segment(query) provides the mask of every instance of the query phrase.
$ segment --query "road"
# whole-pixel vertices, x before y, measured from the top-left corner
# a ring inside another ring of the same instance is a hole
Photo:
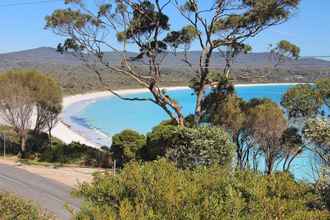
[[[54,214],[57,218],[65,220],[70,219],[71,215],[64,207],[66,203],[72,208],[77,210],[80,206],[80,200],[74,198],[69,194],[73,189],[61,183],[39,176],[13,166],[5,165],[0,163],[0,191],[16,193],[19,196],[35,202],[37,204],[42,208]]]

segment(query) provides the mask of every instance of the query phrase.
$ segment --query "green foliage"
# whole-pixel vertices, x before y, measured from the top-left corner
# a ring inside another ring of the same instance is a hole
[[[323,100],[320,94],[315,88],[315,87],[309,84],[300,84],[288,90],[283,96],[281,101],[281,105],[287,110],[289,117],[289,118],[308,117],[312,117],[319,113],[320,109],[323,104]]]
[[[171,144],[172,138],[176,131],[176,126],[173,125],[161,124],[153,128],[152,132],[148,133],[147,136],[147,141],[146,145],[142,151],[142,158],[145,160],[155,160],[160,157],[164,157],[169,148]]]
[[[276,47],[271,50],[272,57],[274,62],[275,62],[274,65],[276,67],[283,63],[287,60],[289,59],[293,59],[297,60],[299,58],[300,54],[300,49],[297,45],[293,44],[288,41],[284,40],[281,40],[276,46]]]
[[[319,180],[317,182],[316,187],[317,191],[320,195],[322,200],[323,205],[329,210],[330,210],[330,174],[329,165],[322,169],[320,173],[321,173]]]
[[[250,110],[247,118],[246,125],[245,125],[249,133],[255,140],[256,144],[263,154],[265,158],[265,162],[266,166],[265,169],[266,173],[271,174],[273,170],[275,162],[281,158],[283,151],[283,147],[281,143],[281,139],[284,133],[288,127],[288,123],[280,107],[275,103],[270,100],[258,105]]]
[[[55,144],[51,147],[46,148],[41,152],[39,157],[39,161],[46,162],[54,163],[69,164],[77,164],[85,166],[100,167],[108,168],[112,165],[112,161],[110,159],[110,153],[97,149],[78,143],[73,142],[73,143],[67,145],[65,144]]]
[[[325,104],[330,108],[330,77],[326,78],[323,78],[319,80],[316,81],[316,85],[318,90],[322,96]]]
[[[213,164],[229,165],[233,158],[234,146],[229,136],[223,129],[214,127],[206,127],[190,128],[188,127],[182,128],[168,124],[161,124],[154,128],[147,136],[147,143],[141,152],[141,156],[145,161],[159,159],[157,158],[166,157],[173,161],[181,168],[193,168],[199,166],[209,166]]]
[[[21,150],[24,156],[26,152],[26,142],[28,131],[31,127],[34,120],[32,116],[35,106],[37,115],[35,122],[35,134],[40,133],[46,126],[50,132],[53,126],[47,126],[51,124],[53,125],[62,109],[62,93],[59,84],[51,78],[34,70],[16,69],[18,70],[11,70],[0,76],[0,110],[5,121],[14,128],[14,130],[19,136],[21,140]]]
[[[84,198],[86,202],[77,215],[75,219],[123,219],[127,220],[132,219],[228,219],[295,219],[299,220],[330,219],[329,212],[312,207],[319,207],[318,198],[312,188],[305,184],[296,182],[288,175],[284,173],[280,173],[270,176],[263,176],[250,172],[232,172],[217,166],[192,170],[180,170],[174,165],[163,160],[142,164],[130,163],[116,176],[97,174],[91,184],[86,183],[81,185],[75,194]]]
[[[42,211],[32,203],[16,197],[16,196],[11,195],[6,193],[1,193],[0,191],[0,219],[5,220],[11,220],[15,219],[24,220],[45,220],[56,219]]]
[[[145,141],[145,136],[138,133],[132,130],[125,130],[120,133],[113,136],[112,139],[112,143],[110,151],[112,154],[113,159],[117,161],[119,166],[123,166],[123,165],[131,160],[135,160],[139,158],[139,154],[140,150],[144,147],[146,140]]]
[[[330,165],[330,122],[326,120],[318,119],[310,119],[306,124],[303,131],[306,139],[310,141],[314,146],[315,148],[315,152],[319,155],[328,166]]]
[[[192,168],[200,166],[208,166],[216,164],[223,165],[230,165],[233,159],[234,145],[231,140],[229,136],[222,128],[212,127],[200,127],[196,128],[177,128],[176,132],[170,137],[170,143],[169,148],[166,154],[166,157],[175,162],[179,168]]]
[[[204,99],[203,105],[203,109],[205,109],[205,113],[204,118],[205,121],[212,124],[216,126],[220,126],[224,128],[234,136],[236,136],[241,128],[243,128],[244,121],[246,116],[242,109],[242,105],[245,104],[243,100],[234,94],[229,94],[227,95],[214,91]]]
[[[45,149],[49,147],[49,136],[45,133],[41,132],[36,134],[34,131],[30,130],[28,132],[26,143],[26,154],[28,158],[37,158],[40,153]],[[10,155],[15,155],[19,154],[20,150],[20,139],[16,132],[15,132],[13,128],[6,126],[0,126],[0,133],[5,135],[6,147],[6,153]],[[3,152],[3,142],[4,140],[2,135],[0,135],[0,151]],[[63,144],[61,141],[53,137],[53,142],[55,145],[58,144]]]

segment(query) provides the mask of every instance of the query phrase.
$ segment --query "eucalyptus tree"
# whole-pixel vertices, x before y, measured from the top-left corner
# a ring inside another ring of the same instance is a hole
[[[297,8],[299,4],[300,0],[289,0],[285,1],[279,0],[228,0],[208,1],[188,0],[186,1],[174,0],[176,7],[180,13],[187,22],[187,25],[181,30],[172,32],[168,37],[173,46],[178,47],[184,45],[183,49],[189,49],[189,43],[197,42],[201,50],[199,58],[198,69],[194,68],[194,64],[190,61],[188,56],[184,57],[184,62],[188,64],[197,75],[192,81],[192,87],[195,91],[196,96],[195,115],[195,124],[199,123],[203,113],[202,103],[206,87],[213,83],[210,79],[210,72],[212,56],[216,50],[220,50],[221,54],[225,57],[226,64],[224,68],[224,73],[222,77],[229,81],[231,66],[233,58],[242,52],[249,52],[252,48],[246,44],[247,40],[256,36],[268,28],[282,23],[288,20],[290,16]]]
[[[201,48],[200,59],[196,76],[193,80],[193,87],[197,96],[195,110],[195,123],[198,124],[202,115],[202,101],[206,87],[209,83],[210,64],[213,52],[217,49],[226,48],[225,56],[229,58],[225,76],[229,77],[231,58],[243,51],[248,51],[252,49],[245,44],[246,40],[257,35],[267,28],[285,22],[298,6],[300,0],[252,0],[222,0],[203,2],[203,4],[196,0],[192,0],[181,2],[177,0],[125,0],[107,1],[103,4],[90,6],[82,0],[65,0],[66,5],[72,5],[73,9],[69,8],[55,10],[51,15],[46,17],[47,27],[59,35],[67,38],[64,44],[60,44],[58,48],[61,51],[71,50],[83,60],[97,75],[107,90],[122,99],[133,101],[149,101],[158,105],[173,119],[180,125],[184,127],[184,117],[181,110],[181,106],[163,90],[159,86],[161,78],[161,64],[170,47],[177,49],[183,46],[184,51],[188,51],[192,42],[197,41]],[[103,79],[103,74],[110,74],[114,72],[119,73],[136,82],[150,91],[152,98],[130,98],[124,97],[114,91]],[[180,15],[188,22],[180,31],[170,31],[170,19],[166,11],[172,1],[177,8]],[[114,51],[121,54],[121,62],[118,66],[106,57],[105,51]],[[131,58],[127,52],[128,48],[136,48],[140,54]],[[138,60],[147,66],[147,70],[138,70],[135,65]],[[187,55],[183,61],[193,68],[194,64],[189,61]]]
[[[170,118],[176,121],[180,126],[184,126],[184,117],[181,110],[181,106],[164,91],[160,88],[161,74],[161,65],[166,55],[167,45],[163,40],[170,27],[169,17],[164,12],[165,8],[170,4],[170,0],[166,1],[154,0],[146,0],[142,1],[134,0],[125,0],[109,1],[105,3],[91,7],[82,0],[65,0],[65,3],[78,9],[68,8],[56,10],[49,16],[46,17],[47,24],[46,27],[53,30],[56,34],[67,37],[66,43],[58,45],[58,49],[63,52],[69,50],[83,60],[87,66],[91,68],[97,75],[107,90],[121,99],[133,101],[149,101],[156,104],[160,107],[168,114]],[[114,72],[119,73],[138,83],[141,86],[149,90],[151,94],[151,98],[141,98],[137,97],[133,98],[124,97],[114,91],[103,79],[103,74],[110,74]],[[112,51],[121,55],[121,64],[115,64],[106,56],[105,51]],[[138,50],[139,54],[133,57],[128,54],[127,49],[130,46]],[[138,69],[137,65],[147,66],[147,68]]]
[[[33,94],[27,85],[26,80],[21,80],[27,76],[16,71],[13,71],[6,74],[0,75],[0,115],[6,124],[12,126],[14,130],[20,138],[21,154],[24,158],[26,151],[26,140],[27,142],[28,131],[31,127],[33,122],[32,118],[34,106]]]
[[[33,70],[28,70],[19,69],[15,70],[12,70],[5,73],[0,76],[0,115],[8,125],[12,126],[20,138],[22,156],[24,156],[26,152],[26,143],[29,131],[34,124],[34,132],[37,134],[46,129],[49,134],[51,144],[51,131],[58,120],[58,116],[62,109],[62,96],[61,89],[57,82],[45,75]],[[36,113],[36,117],[33,117],[34,110]]]
[[[323,78],[316,81],[317,90],[319,91],[323,99],[325,105],[330,109],[330,77],[326,77],[328,78]]]
[[[246,122],[246,126],[249,132],[254,139],[260,150],[263,154],[265,161],[265,172],[270,175],[274,169],[274,164],[282,158],[283,148],[281,142],[281,137],[288,127],[287,121],[281,109],[276,104],[269,100],[253,108],[249,111],[249,115]]]
[[[299,59],[300,55],[300,48],[296,45],[286,40],[281,40],[283,41],[278,42],[274,48],[271,48],[271,59],[273,67],[277,67],[280,65],[284,64],[286,61],[291,59],[295,60]]]

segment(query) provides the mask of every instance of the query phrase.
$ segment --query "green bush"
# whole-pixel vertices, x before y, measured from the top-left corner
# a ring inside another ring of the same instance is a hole
[[[56,144],[51,147],[45,148],[43,152],[40,155],[40,161],[48,162],[53,163],[60,163],[64,164],[69,163],[80,163],[81,165],[99,167],[104,167],[106,168],[111,166],[110,154],[108,152],[93,148],[83,144],[74,142],[68,145],[64,144]]]
[[[209,166],[215,164],[226,165],[231,164],[234,155],[233,155],[235,146],[232,141],[228,134],[221,128],[215,127],[201,127],[197,128],[177,128],[175,133],[170,137],[170,142],[169,149],[166,154],[166,157],[175,162],[179,168],[193,168],[199,166]]]
[[[6,193],[0,193],[0,219],[5,220],[15,220],[13,219],[22,220],[43,220],[56,219],[42,211],[37,207],[29,202]]]
[[[40,153],[46,149],[49,148],[49,138],[47,134],[42,132],[37,134],[31,130],[28,133],[28,135],[26,144],[27,150],[27,154],[29,158],[33,158],[37,157],[39,153]],[[20,139],[16,133],[17,132],[14,132],[13,128],[6,126],[0,126],[0,151],[3,152],[3,145],[4,139],[2,134],[4,134],[6,139],[6,150],[7,154],[17,155],[20,151]],[[60,140],[53,137],[53,144],[55,145],[60,144],[64,144]]]
[[[185,170],[179,169],[173,164],[163,160],[140,164],[133,162],[127,164],[120,173],[115,176],[108,174],[99,174],[95,176],[94,180],[91,184],[85,183],[81,185],[75,194],[84,198],[86,202],[77,215],[75,219],[123,219],[127,220],[134,219],[195,219],[206,219],[211,220],[216,219],[298,219],[330,219],[329,212],[314,207],[320,207],[318,203],[319,198],[309,186],[295,181],[288,174],[280,173],[269,176],[264,176],[250,172],[233,172],[218,166],[214,166],[207,168],[200,168],[193,170]]]
[[[210,127],[188,128],[180,128],[176,126],[164,124],[161,124],[153,129],[147,136],[147,142],[142,151],[142,157],[145,161],[152,160],[163,157],[166,157],[175,162],[179,168],[191,168],[202,165],[207,166],[213,164],[219,164],[223,165],[230,164],[233,157],[234,145],[229,136],[222,128]]]
[[[112,145],[110,151],[112,153],[113,159],[117,161],[119,166],[123,166],[123,165],[131,160],[138,159],[139,155],[139,151],[144,147],[146,141],[145,140],[145,136],[138,133],[132,130],[125,130],[120,133],[113,136],[112,141]]]
[[[142,151],[142,158],[146,161],[155,160],[160,157],[164,157],[165,156],[168,149],[171,144],[171,139],[174,134],[176,131],[176,126],[173,125],[161,124],[153,128],[152,132],[148,133],[147,136],[147,142],[143,150]]]

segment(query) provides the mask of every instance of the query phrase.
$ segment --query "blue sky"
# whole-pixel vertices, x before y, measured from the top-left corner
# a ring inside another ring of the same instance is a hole
[[[258,52],[265,51],[270,43],[275,43],[282,39],[286,39],[300,46],[302,50],[302,55],[307,56],[313,56],[330,55],[330,0],[302,0],[299,11],[286,23],[272,28],[264,32],[249,42],[253,47],[253,51]],[[63,7],[63,3],[59,0],[51,0],[47,3],[5,7],[2,5],[35,1],[39,0],[0,0],[0,25],[1,29],[0,42],[0,53],[23,50],[45,46],[54,47],[62,40],[50,31],[44,30],[44,17],[49,14],[55,9]],[[172,19],[176,16],[174,13],[170,15]],[[194,47],[191,49],[198,49],[198,47]]]

